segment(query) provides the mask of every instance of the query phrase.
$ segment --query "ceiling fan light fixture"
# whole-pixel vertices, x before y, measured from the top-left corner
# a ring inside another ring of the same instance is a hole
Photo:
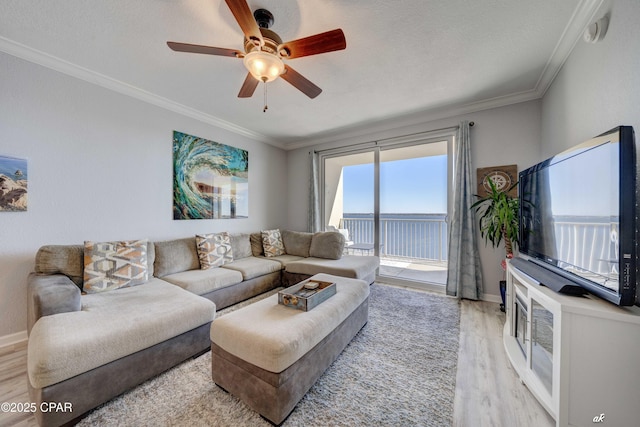
[[[244,36],[244,52],[234,49],[167,41],[168,47],[174,51],[239,58],[243,58],[244,65],[248,72],[238,94],[239,98],[250,98],[260,82],[271,82],[280,77],[310,98],[315,98],[322,92],[320,88],[282,61],[342,50],[346,48],[346,40],[342,29],[336,29],[289,41],[284,43],[278,34],[270,29],[274,20],[272,14],[268,10],[258,9],[252,14],[247,0],[224,0],[241,29]],[[264,87],[266,93],[266,83]]]
[[[283,73],[285,68],[282,60],[278,56],[262,51],[256,50],[246,54],[243,60],[245,66],[254,78],[260,81],[266,82],[270,82],[276,79]]]

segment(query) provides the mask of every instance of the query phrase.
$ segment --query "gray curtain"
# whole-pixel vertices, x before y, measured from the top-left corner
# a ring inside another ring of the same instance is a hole
[[[468,120],[460,123],[456,136],[454,160],[454,201],[450,227],[448,262],[448,273],[446,289],[448,295],[475,300],[480,299],[483,293],[482,282],[482,276],[477,241],[475,213],[470,208],[474,202],[473,195],[476,191],[473,186],[469,128]]]
[[[308,232],[316,232],[321,231],[320,216],[320,205],[319,182],[319,155],[314,151],[309,151],[309,157],[310,165],[309,169],[310,173],[309,180],[309,197],[308,220]]]

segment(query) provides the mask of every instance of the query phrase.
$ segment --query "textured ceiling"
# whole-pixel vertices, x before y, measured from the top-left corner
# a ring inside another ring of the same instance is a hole
[[[400,117],[425,117],[470,111],[541,97],[602,0],[294,0],[247,0],[251,10],[263,7],[275,14],[273,29],[286,41],[342,27],[347,40],[346,50],[287,61],[293,68],[324,90],[316,99],[310,99],[280,78],[268,86],[268,111],[264,114],[262,85],[250,99],[236,98],[246,74],[241,59],[173,52],[165,45],[168,40],[242,50],[243,34],[223,0],[109,0],[1,0],[0,5],[0,50],[193,116],[259,140],[286,148],[317,142]]]

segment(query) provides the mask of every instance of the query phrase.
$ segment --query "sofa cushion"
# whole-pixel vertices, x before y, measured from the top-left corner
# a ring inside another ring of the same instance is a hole
[[[38,249],[35,260],[35,272],[39,274],[62,274],[68,277],[81,289],[83,288],[84,262],[84,245],[45,245]],[[153,267],[155,259],[155,248],[153,242],[148,242],[147,249],[147,269],[149,278],[155,273]]]
[[[84,247],[84,283],[83,290],[88,293],[98,293],[141,284],[147,282],[148,278],[147,263],[147,239],[143,240],[106,242],[96,242],[86,241]]]
[[[155,260],[155,245],[152,241],[148,241],[147,248],[147,264],[148,276],[149,278],[153,277],[155,272],[154,268]]]
[[[215,305],[210,301],[192,294],[159,279],[153,278],[148,282],[141,285],[98,294],[91,294],[82,296],[82,310],[42,317],[36,322],[30,333],[28,347],[28,376],[33,388],[41,388],[67,379],[172,338],[212,321],[215,316]]]
[[[255,233],[251,233],[250,236],[250,243],[251,247],[252,255],[256,257],[263,256],[265,255],[264,252],[262,240],[262,235],[259,231]]]
[[[68,277],[77,285],[81,288],[83,283],[84,259],[84,245],[47,245],[40,247],[36,255],[35,264],[35,272],[41,274],[62,274]]]
[[[288,230],[283,230],[281,233],[286,254],[304,257],[308,257],[312,239],[314,233],[292,231]]]
[[[283,255],[286,253],[282,239],[281,233],[279,229],[273,229],[271,230],[265,230],[261,231],[263,247],[265,256],[268,257]]]
[[[225,269],[229,269],[237,271],[241,273],[244,280],[249,280],[260,276],[279,271],[283,268],[281,263],[267,258],[248,257],[243,259],[237,260],[222,267]]]
[[[313,257],[337,260],[341,258],[344,250],[345,242],[345,236],[338,232],[318,232],[313,235],[310,246],[309,255]]]
[[[344,277],[363,279],[371,275],[379,266],[379,258],[375,256],[366,256],[346,255],[338,260],[332,260],[321,258],[310,257],[297,261],[291,262],[286,265],[285,270],[290,273],[303,274],[311,276],[320,273],[326,273]]]
[[[189,270],[165,276],[162,279],[167,281],[197,295],[204,295],[215,290],[237,284],[243,281],[241,272],[223,268],[214,268],[206,270]]]
[[[201,235],[196,235],[196,243],[198,255],[200,262],[200,269],[206,269],[219,267],[234,260],[230,237],[226,231],[221,233],[213,233]]]
[[[294,255],[284,254],[286,255],[276,256],[277,257],[263,258],[270,260],[277,261],[281,264],[283,269],[285,268],[288,263],[296,261],[302,260],[305,258],[303,257]]]
[[[234,260],[245,258],[252,256],[252,249],[250,237],[250,234],[241,233],[243,234],[230,234],[231,244],[232,247]]]
[[[165,241],[155,242],[155,276],[162,277],[171,274],[188,270],[200,269],[200,262],[198,257],[195,238],[191,237]]]
[[[71,281],[68,277],[61,274],[57,274],[47,275],[35,273],[30,273],[27,280],[27,331],[29,332],[37,320],[41,317],[65,312],[80,311],[82,307],[81,302],[81,291],[78,286]]]

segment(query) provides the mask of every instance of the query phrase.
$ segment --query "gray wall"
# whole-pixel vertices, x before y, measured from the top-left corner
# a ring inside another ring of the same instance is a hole
[[[286,154],[283,150],[258,142],[28,62],[0,52],[0,155],[28,158],[28,212],[0,213],[0,339],[13,334],[21,335],[26,329],[26,277],[33,269],[35,252],[43,244],[82,244],[84,240],[111,240],[145,238],[160,240],[216,231],[255,231],[266,228],[285,226],[287,189]],[[249,151],[249,219],[173,221],[172,216],[172,130],[178,130]]]
[[[608,31],[604,39],[597,44],[588,44],[580,40],[544,97],[542,105],[542,133],[540,161],[581,142],[619,125],[633,125],[637,135],[640,130],[640,26],[638,22],[640,18],[640,0],[605,0],[595,18],[599,18],[607,14],[611,16]]]
[[[540,101],[532,101],[501,108],[486,110],[463,116],[429,122],[414,126],[395,128],[391,130],[371,135],[337,141],[322,147],[339,146],[425,131],[458,125],[461,120],[475,121],[475,125],[471,130],[472,158],[474,168],[512,164],[517,164],[520,170],[530,166],[537,161],[540,149]],[[298,230],[305,230],[307,226],[308,174],[308,153],[313,147],[306,147],[288,152],[288,172],[289,188],[288,209],[289,227]],[[504,250],[485,246],[483,241],[480,245],[480,254],[483,270],[486,299],[499,301],[499,282],[504,276],[499,263],[504,256]]]

